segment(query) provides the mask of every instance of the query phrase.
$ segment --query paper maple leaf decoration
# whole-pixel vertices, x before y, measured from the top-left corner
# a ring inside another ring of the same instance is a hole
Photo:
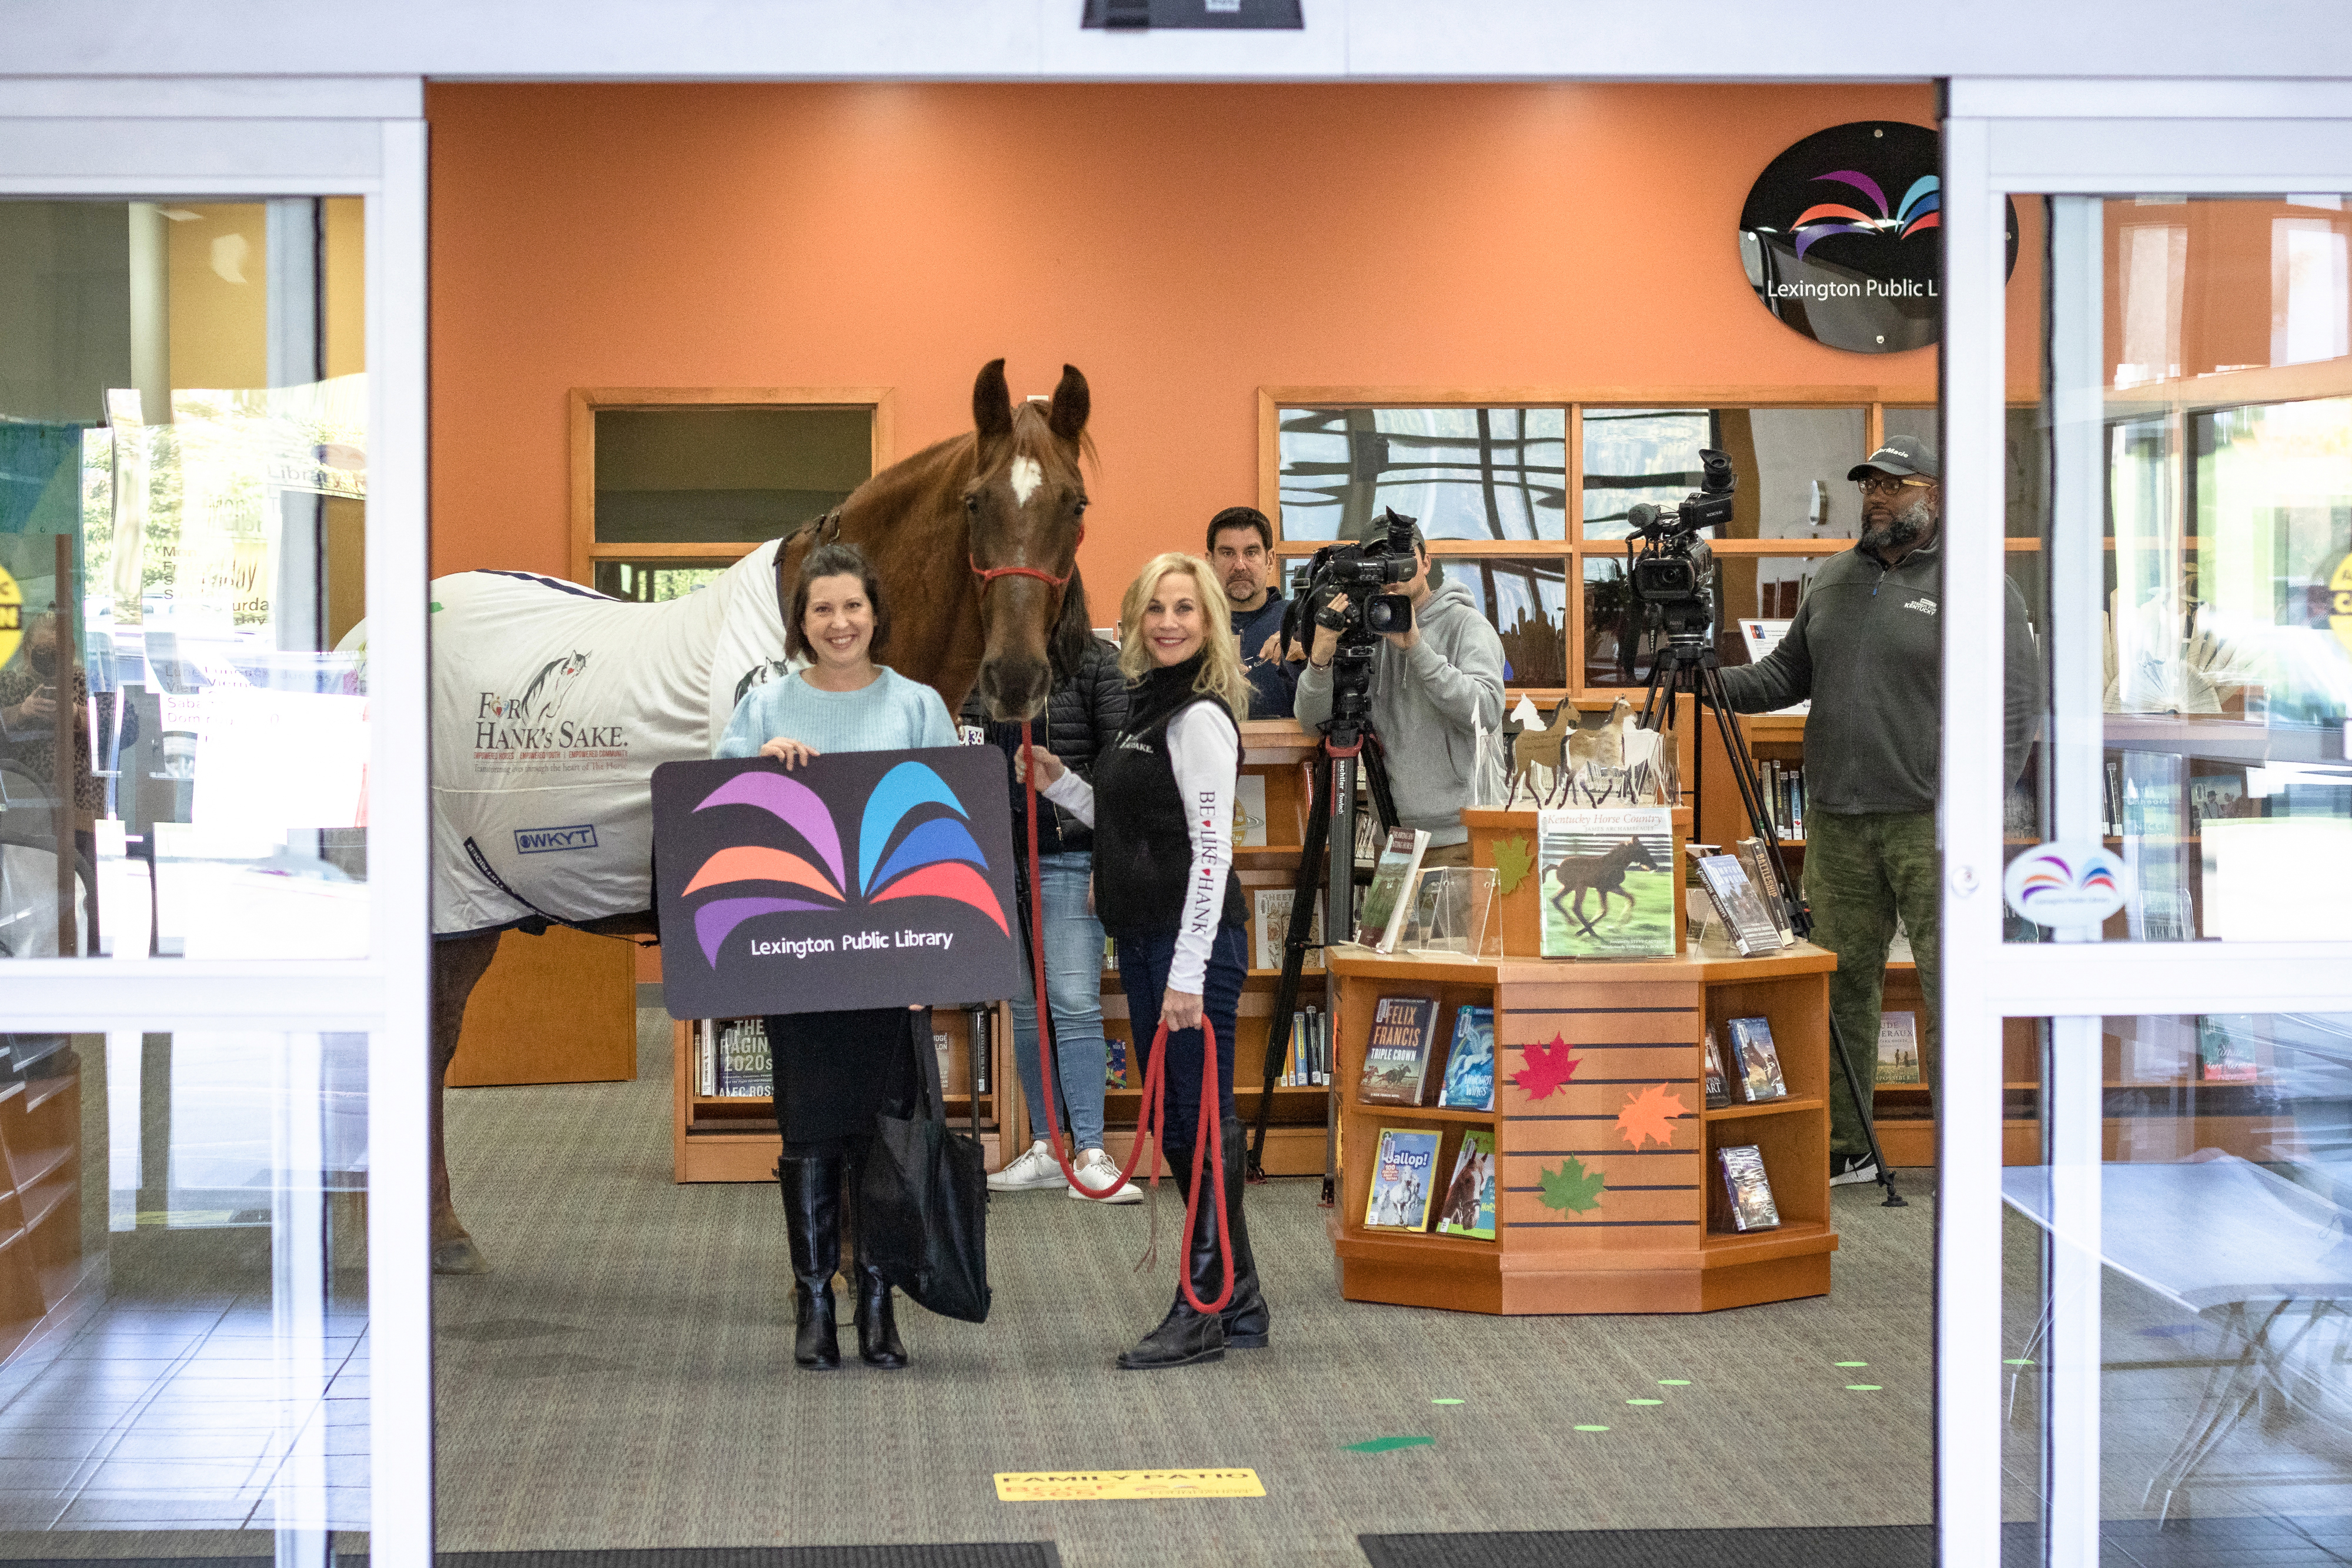
[[[1528,1065],[1511,1079],[1533,1100],[1541,1100],[1568,1081],[1582,1063],[1573,1058],[1573,1048],[1565,1042],[1562,1036],[1557,1033],[1552,1042],[1521,1047]]]
[[[1599,1207],[1603,1180],[1600,1173],[1588,1171],[1580,1159],[1569,1155],[1558,1170],[1540,1172],[1541,1195],[1539,1200],[1545,1207],[1560,1211],[1588,1212]]]
[[[1528,841],[1523,834],[1496,840],[1494,850],[1497,876],[1497,893],[1507,896],[1517,891],[1533,868],[1534,859]]]
[[[1659,1084],[1631,1097],[1617,1116],[1617,1127],[1627,1143],[1638,1150],[1645,1138],[1664,1145],[1671,1144],[1673,1136],[1672,1120],[1687,1113],[1686,1109],[1667,1085]]]

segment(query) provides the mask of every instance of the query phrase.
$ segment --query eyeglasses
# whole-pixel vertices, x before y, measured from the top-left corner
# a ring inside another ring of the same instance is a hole
[[[1923,487],[1934,484],[1932,479],[1916,476],[1899,476],[1879,474],[1856,481],[1857,488],[1865,497],[1877,493],[1893,494],[1906,487]]]

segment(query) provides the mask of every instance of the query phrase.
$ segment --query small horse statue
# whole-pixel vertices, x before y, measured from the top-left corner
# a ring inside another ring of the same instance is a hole
[[[466,728],[436,735],[432,1157],[433,1256],[436,1273],[474,1273],[488,1266],[451,1204],[440,1089],[457,1047],[467,999],[508,927],[541,933],[551,920],[597,936],[652,936],[650,772],[662,760],[708,757],[742,694],[755,681],[783,676],[782,625],[800,562],[819,539],[857,544],[876,570],[893,619],[887,662],[902,675],[934,687],[954,715],[977,685],[993,719],[1018,720],[1042,711],[1056,670],[1073,666],[1092,632],[1075,555],[1082,537],[1090,394],[1085,376],[1067,365],[1049,402],[1012,403],[1001,358],[981,370],[972,391],[973,428],[875,474],[823,519],[755,549],[714,583],[681,601],[635,605],[529,573],[472,572],[434,581],[436,715],[455,707]],[[584,730],[582,723],[550,724],[567,685],[599,655],[566,641],[502,674],[499,653],[526,641],[533,624],[549,639],[606,636],[646,665],[634,711],[581,716],[602,768],[594,785],[603,801],[589,844],[604,852],[598,874],[582,877],[557,855],[504,852],[478,802],[496,794],[505,819],[534,801],[547,822],[573,822],[580,785],[568,792],[499,758],[543,757]]]
[[[1611,896],[1622,900],[1625,906],[1618,920],[1631,918],[1637,903],[1623,883],[1626,872],[1635,864],[1656,873],[1664,870],[1639,837],[1633,837],[1601,854],[1564,857],[1554,869],[1558,883],[1550,900],[1563,918],[1578,924],[1588,936],[1598,936],[1594,920],[1585,918],[1582,907],[1587,892],[1599,894],[1598,919],[1607,919]]]
[[[1633,722],[1632,706],[1621,696],[1607,711],[1580,712],[1570,699],[1562,699],[1548,728],[1521,730],[1512,740],[1513,772],[1504,805],[1508,809],[1523,783],[1538,807],[1572,800],[1572,780],[1589,768],[1622,768],[1626,749],[1624,734]],[[1550,770],[1550,786],[1538,792],[1533,770],[1539,766]]]

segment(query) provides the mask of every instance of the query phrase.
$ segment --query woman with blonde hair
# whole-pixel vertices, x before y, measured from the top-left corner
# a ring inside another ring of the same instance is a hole
[[[1118,1360],[1124,1369],[1157,1369],[1220,1359],[1226,1349],[1265,1347],[1270,1328],[1244,1219],[1243,1135],[1233,1096],[1234,1040],[1246,964],[1243,900],[1231,874],[1231,831],[1241,747],[1236,715],[1246,710],[1249,689],[1223,593],[1205,560],[1171,551],[1149,561],[1124,596],[1119,663],[1129,683],[1128,720],[1117,741],[1097,760],[1092,785],[1042,747],[1031,747],[1024,757],[1046,797],[1094,829],[1096,847],[1097,916],[1115,939],[1136,1044],[1147,1051],[1161,1022],[1166,1022],[1167,1159],[1188,1199],[1196,1139],[1213,1139],[1209,1156],[1222,1161],[1226,1202],[1219,1213],[1204,1191],[1183,1266],[1194,1298],[1213,1302],[1224,1286],[1220,1235],[1230,1237],[1234,1289],[1220,1312],[1196,1312],[1181,1286],[1164,1321]],[[1204,1051],[1199,1027],[1205,1016],[1215,1032],[1217,1125],[1200,1126]]]

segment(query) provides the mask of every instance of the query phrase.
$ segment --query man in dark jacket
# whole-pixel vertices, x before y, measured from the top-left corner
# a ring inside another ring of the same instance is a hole
[[[1279,641],[1287,601],[1275,585],[1279,570],[1268,519],[1255,507],[1228,507],[1210,519],[1205,544],[1206,556],[1226,592],[1230,615],[1252,691],[1250,718],[1287,718],[1292,715],[1298,666],[1287,660]]]
[[[1907,930],[1927,1008],[1918,1026],[1923,1083],[1935,1084],[1939,1033],[1937,789],[1940,765],[1942,647],[1939,465],[1932,446],[1914,436],[1895,435],[1848,475],[1863,490],[1863,532],[1854,549],[1832,558],[1820,570],[1780,644],[1759,664],[1722,671],[1729,705],[1738,712],[1769,712],[1811,698],[1804,752],[1805,827],[1803,888],[1814,919],[1811,940],[1838,955],[1830,1007],[1866,1098],[1874,1085],[1883,976],[1898,915]],[[2007,780],[2021,774],[2040,716],[2038,660],[2021,593],[2010,582],[2005,626]],[[1864,1117],[1839,1071],[1831,1071],[1832,1184],[1874,1181]]]
[[[1132,1183],[1118,1184],[1118,1169],[1103,1148],[1108,1050],[1103,1033],[1100,997],[1105,936],[1090,904],[1093,830],[1041,796],[1037,806],[1039,878],[1044,902],[1047,1004],[1052,1009],[1065,1131],[1077,1180],[1096,1191],[1118,1185],[1112,1202],[1139,1202],[1144,1195]],[[1055,678],[1041,729],[1033,722],[1033,738],[1089,780],[1097,757],[1109,749],[1128,720],[1128,691],[1113,647],[1089,635],[1077,668]],[[1031,1146],[988,1180],[999,1191],[1067,1186],[1043,1131],[1046,1113],[1034,1003],[1026,983],[1013,1003],[1015,1059],[1034,1135]],[[1021,740],[1020,725],[989,721],[976,689],[961,717],[968,739],[975,734],[1003,750],[1012,791],[1013,843],[1026,860],[1026,810],[1024,789],[1013,776],[1013,758]]]

